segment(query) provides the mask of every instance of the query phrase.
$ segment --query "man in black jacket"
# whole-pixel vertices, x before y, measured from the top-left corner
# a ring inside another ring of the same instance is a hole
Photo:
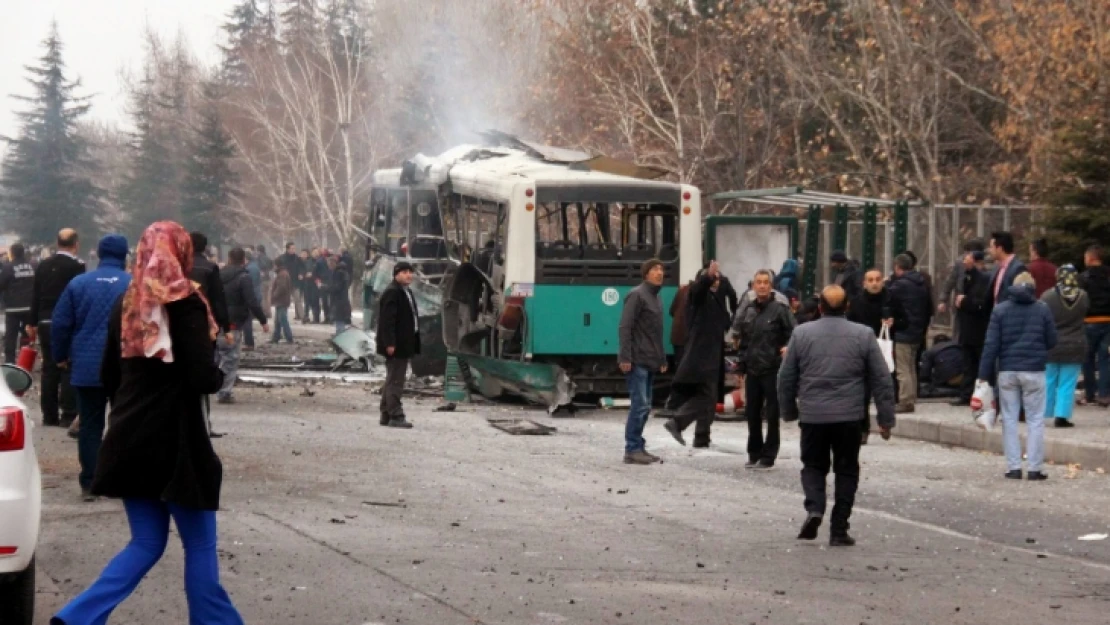
[[[925,337],[933,311],[930,294],[920,273],[914,270],[913,259],[904,253],[895,258],[895,277],[889,287],[892,329],[895,346],[895,366],[898,383],[898,413],[914,412],[917,393],[917,353]]]
[[[953,397],[953,391],[959,389],[962,384],[962,376],[964,372],[965,364],[962,350],[960,346],[946,335],[939,334],[934,337],[932,346],[922,354],[919,369],[919,396],[928,398],[935,397]]]
[[[201,292],[209,302],[213,316],[222,333],[230,333],[230,323],[228,319],[227,304],[219,267],[208,259],[205,253],[208,246],[208,239],[202,232],[194,232],[190,235],[194,250],[193,267],[190,273],[190,279],[198,284]]]
[[[959,330],[958,342],[964,353],[964,374],[959,398],[951,404],[957,406],[969,406],[976,381],[993,305],[990,289],[990,278],[985,269],[985,254],[981,251],[974,251],[965,255],[963,269],[963,282],[956,296],[955,305]]]
[[[15,363],[19,337],[23,335],[30,319],[30,313],[34,282],[34,270],[31,264],[27,261],[25,247],[17,242],[10,249],[11,260],[0,271],[0,294],[5,310],[4,363]]]
[[[330,294],[327,286],[331,280],[331,272],[328,265],[328,252],[325,250],[321,250],[316,258],[313,270],[313,275],[317,288],[317,296],[319,299],[321,312],[324,318],[323,323],[330,324],[333,322],[332,317]]]
[[[55,305],[72,279],[85,272],[85,264],[78,256],[78,235],[75,230],[67,228],[59,232],[57,238],[57,253],[41,262],[35,272],[34,291],[31,302],[29,333],[32,341],[38,336],[42,351],[42,384],[41,405],[44,424],[68,427],[78,415],[76,394],[70,385],[68,366],[61,366],[53,358],[51,347],[51,321]]]
[[[260,322],[264,334],[269,332],[267,318],[256,295],[254,286],[246,268],[246,254],[242,248],[233,248],[228,255],[228,264],[220,272],[227,304],[228,317],[232,340],[219,342],[220,366],[225,376],[223,386],[217,394],[218,402],[222,404],[234,403],[233,390],[237,375],[243,338],[243,328],[252,322],[252,316]]]
[[[420,340],[417,303],[409,288],[413,278],[413,268],[411,264],[401,261],[394,266],[393,273],[394,279],[381,295],[376,338],[376,352],[386,358],[386,378],[382,391],[380,406],[380,425],[407,429],[413,427],[404,414],[402,402],[405,378],[410,360],[413,356],[420,353]]]
[[[291,279],[293,287],[292,297],[294,308],[294,320],[301,321],[303,314],[302,285],[303,275],[300,260],[294,243],[290,242],[286,244],[285,253],[280,256],[283,266],[288,273]]]
[[[349,293],[351,279],[347,266],[336,257],[332,256],[328,260],[329,269],[331,276],[328,286],[331,308],[331,316],[335,326],[336,336],[349,327],[352,321],[352,310]]]
[[[891,318],[889,299],[889,293],[884,283],[882,271],[873,267],[865,273],[862,292],[854,299],[850,301],[847,317],[849,321],[867,326],[872,330],[876,337],[880,335],[884,319]],[[870,413],[871,393],[869,387],[865,391],[865,406],[861,422],[861,444],[868,444],[871,427],[871,418]]]
[[[788,305],[777,300],[772,293],[772,278],[770,270],[760,270],[754,275],[752,286],[756,298],[740,313],[744,316],[739,320],[739,360],[741,371],[745,376],[745,414],[748,424],[748,449],[749,460],[745,467],[755,469],[768,469],[774,466],[780,446],[777,376],[786,346],[796,325],[795,319]],[[767,421],[766,441],[763,435],[763,415]]]

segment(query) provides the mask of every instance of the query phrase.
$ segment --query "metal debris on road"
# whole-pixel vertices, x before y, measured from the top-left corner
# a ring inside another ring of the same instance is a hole
[[[489,424],[493,427],[497,429],[513,435],[549,435],[557,432],[557,428],[540,424],[530,420],[522,419],[488,419]]]
[[[1107,539],[1110,535],[1103,533],[1093,533],[1078,537],[1078,540],[1083,541],[1101,541]]]

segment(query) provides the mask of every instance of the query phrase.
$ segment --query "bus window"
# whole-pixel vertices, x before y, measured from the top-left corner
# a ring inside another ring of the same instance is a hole
[[[633,205],[621,207],[621,228],[622,258],[629,260],[645,260],[654,256],[667,263],[678,259],[677,236],[677,208],[664,205]]]

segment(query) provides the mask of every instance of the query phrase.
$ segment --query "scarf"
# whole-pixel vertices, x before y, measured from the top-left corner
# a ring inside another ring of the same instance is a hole
[[[196,286],[187,276],[192,267],[193,251],[190,237],[183,227],[172,221],[155,222],[146,229],[137,248],[132,269],[133,279],[123,299],[121,339],[121,357],[126,358],[155,358],[167,363],[173,363],[172,343],[170,339],[168,317],[164,305],[182,300],[195,293],[205,302],[208,313],[210,339],[216,340],[217,326],[212,316],[210,307]]]
[[[1081,290],[1078,279],[1078,273],[1075,267],[1069,263],[1058,268],[1056,274],[1056,290],[1068,305],[1072,305],[1077,301],[1081,294]]]

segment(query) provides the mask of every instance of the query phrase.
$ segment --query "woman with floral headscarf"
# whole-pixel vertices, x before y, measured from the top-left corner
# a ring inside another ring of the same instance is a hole
[[[122,499],[131,531],[131,542],[108,564],[98,580],[51,619],[51,625],[105,624],[112,611],[133,592],[147,572],[158,562],[167,544],[171,517],[177,527],[185,552],[185,582],[190,622],[211,625],[241,625],[243,621],[219,581],[216,542],[216,518],[223,471],[209,438],[202,409],[202,397],[219,390],[224,376],[214,363],[213,346],[217,331],[208,303],[188,277],[194,257],[190,237],[179,224],[158,221],[144,232],[133,262],[131,285],[113,309],[101,372],[102,383],[111,400],[110,427],[101,447],[91,493]]]
[[[1089,306],[1089,296],[1079,286],[1077,270],[1069,264],[1060,267],[1056,272],[1056,287],[1043,292],[1041,299],[1052,311],[1058,335],[1057,345],[1049,353],[1046,374],[1046,419],[1054,418],[1055,427],[1073,427],[1072,416],[1075,390],[1080,372],[1087,353],[1087,344],[1084,322]]]

